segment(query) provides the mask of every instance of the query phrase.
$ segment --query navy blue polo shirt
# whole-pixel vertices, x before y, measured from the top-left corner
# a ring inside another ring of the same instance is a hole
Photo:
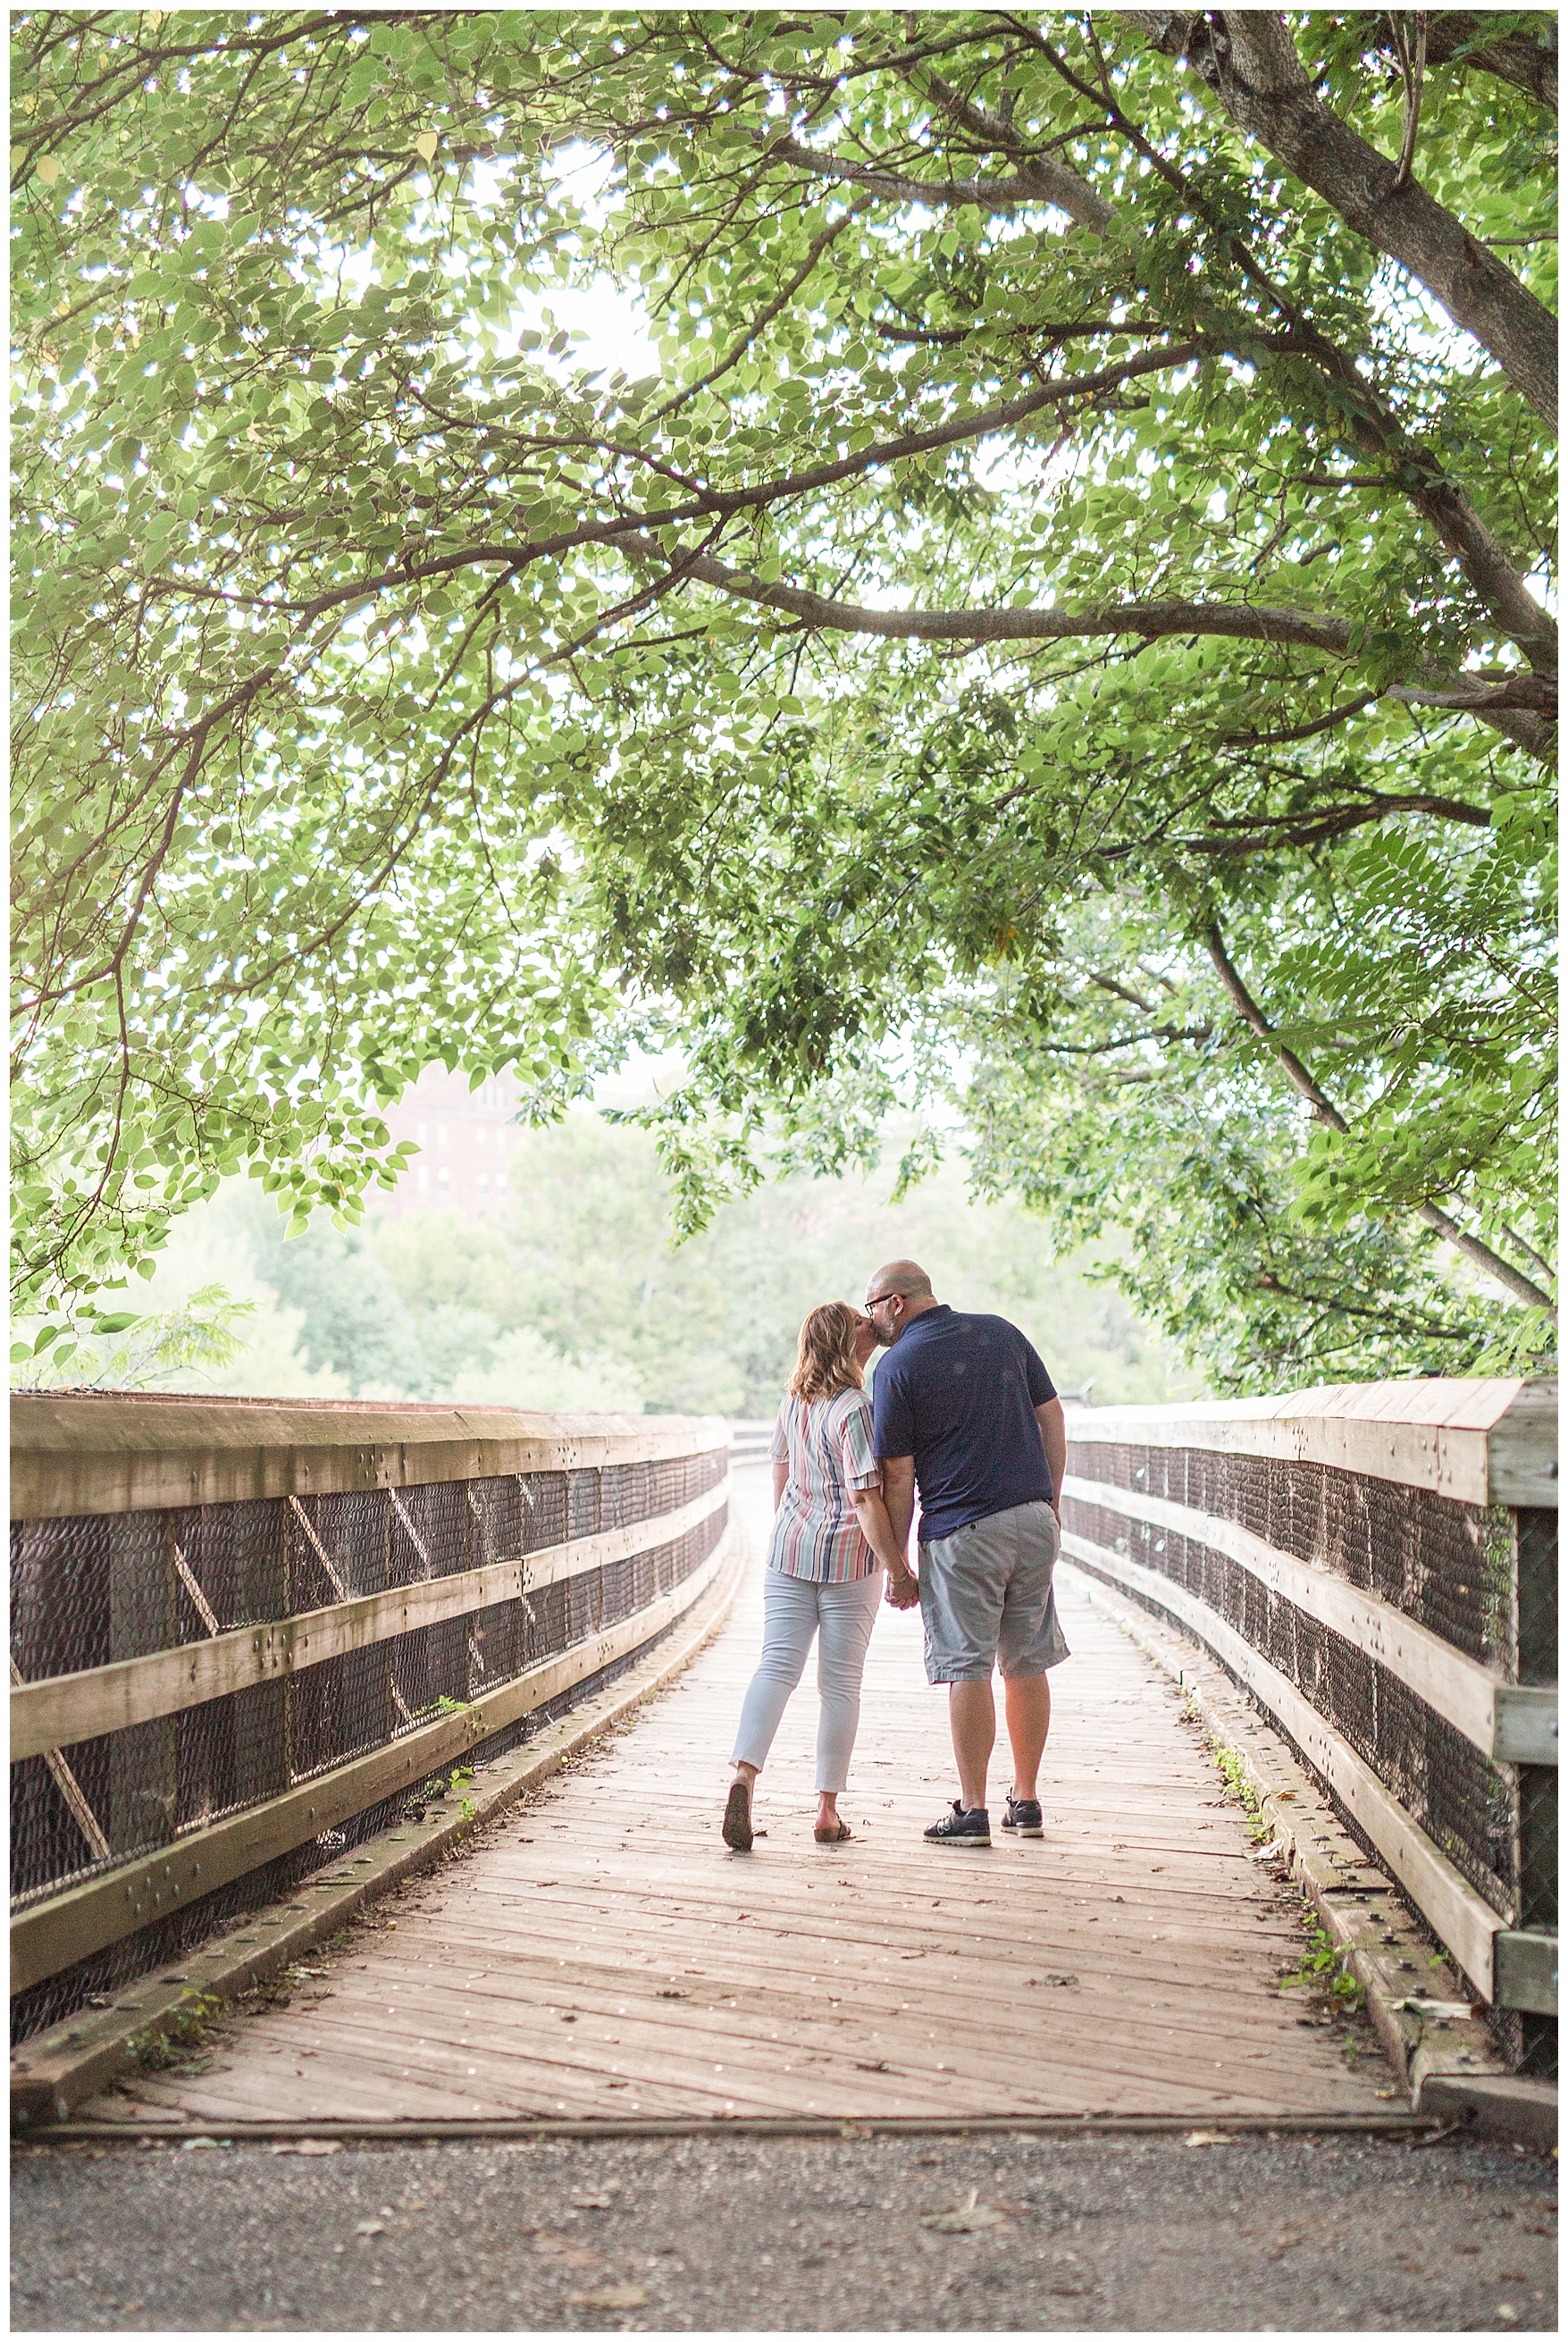
[[[1054,1492],[1034,1409],[1057,1395],[1043,1361],[1021,1331],[1001,1316],[957,1312],[944,1304],[914,1316],[877,1364],[873,1385],[874,1446],[877,1457],[913,1456],[921,1506],[921,1538],[940,1539],[981,1518],[1034,1500],[1052,1501]]]

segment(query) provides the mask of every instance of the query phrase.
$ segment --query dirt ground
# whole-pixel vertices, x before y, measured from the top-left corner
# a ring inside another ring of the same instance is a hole
[[[675,2140],[335,2147],[325,2155],[245,2146],[21,2149],[13,2164],[13,2322],[16,2331],[1546,2331],[1556,2327],[1556,2165],[1500,2147],[1261,2136],[1192,2145],[1180,2137],[1084,2139]]]

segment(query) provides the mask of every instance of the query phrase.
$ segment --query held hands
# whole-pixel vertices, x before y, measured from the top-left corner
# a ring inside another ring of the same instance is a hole
[[[885,1598],[888,1605],[897,1610],[904,1610],[916,1606],[919,1602],[919,1581],[906,1567],[898,1571],[889,1570]]]

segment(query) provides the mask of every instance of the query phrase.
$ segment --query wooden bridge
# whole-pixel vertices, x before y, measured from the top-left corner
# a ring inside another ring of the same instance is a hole
[[[12,2112],[22,2125],[275,2134],[609,2127],[1158,2123],[1383,2125],[1443,2107],[1505,2129],[1544,2120],[1555,2077],[1555,1393],[1542,1385],[1430,1382],[1319,1390],[1259,1403],[1074,1414],[1059,1594],[1074,1657],[1055,1674],[1044,1838],[962,1859],[920,1837],[951,1791],[944,1705],[924,1686],[917,1620],[884,1611],[874,1642],[843,1847],[811,1841],[811,1683],[799,1694],[759,1790],[756,1850],[728,1854],[716,1828],[734,1715],[758,1646],[765,1472],[732,1462],[722,1423],[135,1396],[22,1397],[14,1409]],[[1325,1950],[1341,1952],[1365,1996],[1360,2017],[1329,1991]]]

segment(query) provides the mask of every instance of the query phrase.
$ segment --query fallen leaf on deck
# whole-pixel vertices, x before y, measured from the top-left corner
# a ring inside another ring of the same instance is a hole
[[[1205,2146],[1234,2143],[1233,2135],[1209,2130],[1195,2130],[1186,2136],[1183,2143],[1190,2147]]]
[[[361,2219],[355,2224],[355,2231],[357,2235],[369,2237],[385,2233],[385,2223],[377,2219]]]

